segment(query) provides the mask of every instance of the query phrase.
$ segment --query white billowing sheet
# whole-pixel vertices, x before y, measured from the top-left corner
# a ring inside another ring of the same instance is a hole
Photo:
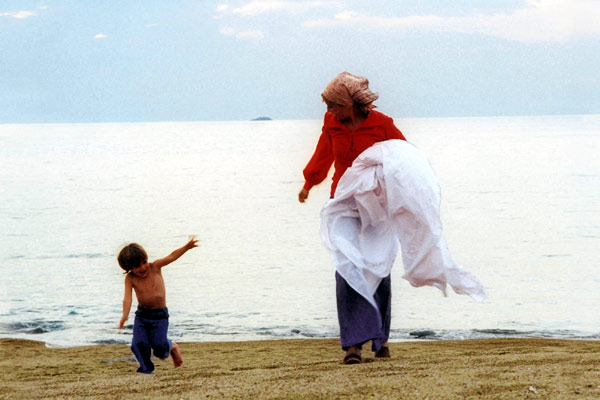
[[[399,246],[401,247],[405,278],[414,286],[430,285],[439,288],[446,295],[447,283],[458,293],[467,294],[477,301],[482,301],[487,295],[482,285],[472,273],[454,263],[442,235],[442,225],[440,217],[440,187],[430,164],[422,151],[410,143],[402,140],[387,140],[376,144],[361,153],[341,178],[336,189],[335,198],[328,201],[321,211],[321,236],[326,246],[333,254],[335,268],[347,283],[376,307],[373,296],[382,278],[390,274]]]

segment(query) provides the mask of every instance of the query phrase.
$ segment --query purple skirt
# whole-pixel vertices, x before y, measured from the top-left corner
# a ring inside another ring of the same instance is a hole
[[[340,337],[342,349],[346,350],[351,346],[361,348],[366,341],[372,341],[372,351],[378,351],[383,343],[387,342],[389,338],[391,315],[391,276],[384,278],[380,283],[374,296],[378,310],[369,302],[352,288],[348,284],[343,277],[336,272],[336,290],[338,317],[340,328]]]

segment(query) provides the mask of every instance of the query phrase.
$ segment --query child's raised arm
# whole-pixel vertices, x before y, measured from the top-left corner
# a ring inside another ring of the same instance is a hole
[[[129,314],[132,303],[132,285],[131,278],[128,274],[125,278],[125,291],[123,301],[123,313],[119,325],[119,329],[123,328],[124,324],[128,319]]]
[[[187,244],[178,249],[174,250],[172,253],[165,257],[157,260],[152,263],[156,267],[161,268],[171,263],[176,260],[189,250],[195,247],[198,247],[197,241],[193,236]]]

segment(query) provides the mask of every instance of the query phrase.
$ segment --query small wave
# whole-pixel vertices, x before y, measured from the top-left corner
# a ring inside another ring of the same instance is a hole
[[[337,336],[337,333],[331,332],[318,332],[305,327],[292,328],[285,326],[275,326],[277,327],[261,328],[252,332],[259,336],[275,338],[279,339],[280,338],[328,338]]]
[[[217,338],[225,338],[228,340],[249,340],[261,338],[262,339],[274,339],[297,338],[301,337],[306,338],[325,338],[334,337],[338,334],[333,331],[323,332],[302,326],[293,327],[282,325],[256,327],[242,326],[231,326],[226,328],[217,325],[207,324],[186,323],[174,325],[170,334],[179,337],[212,338],[218,340]]]
[[[228,312],[208,312],[201,315],[208,318],[210,318],[227,315],[232,314]]]
[[[600,333],[587,333],[575,331],[563,330],[524,330],[502,329],[492,328],[488,329],[458,330],[429,330],[429,329],[405,331],[406,330],[392,330],[390,337],[392,340],[399,341],[415,339],[432,340],[459,340],[482,339],[507,338],[533,338],[556,339],[579,339],[596,340],[600,339]]]
[[[319,333],[311,332],[303,332],[302,331],[298,332],[298,334],[299,336],[307,338],[326,338],[331,337],[334,335],[328,334]]]
[[[246,313],[234,314],[230,317],[232,318],[241,319],[247,318],[254,315],[260,315],[260,313],[258,312],[248,312],[250,313]]]
[[[17,255],[11,256],[7,259],[14,260],[22,259],[31,260],[41,260],[64,259],[90,259],[103,258],[108,256],[106,254],[96,253],[84,253],[80,254],[55,255],[42,255],[30,257],[21,254]]]
[[[326,331],[318,332],[312,329],[308,328],[295,328],[290,330],[290,333],[301,337],[308,338],[329,338],[338,336],[338,333],[333,331]]]
[[[279,325],[257,327],[241,326],[195,325],[189,324],[185,326],[174,326],[169,335],[173,340],[191,342],[256,340],[307,339],[339,338],[339,332],[336,326],[322,327]],[[35,340],[40,337],[50,340],[55,346],[68,347],[83,345],[128,345],[131,339],[131,325],[126,330],[104,329],[89,329],[83,326],[77,327],[68,327],[61,321],[40,321],[19,322],[0,325],[0,333],[9,337],[29,338]],[[600,332],[588,331],[563,330],[490,328],[457,330],[433,329],[425,327],[421,329],[392,329],[389,340],[394,342],[430,340],[439,341],[510,338],[566,339],[575,340],[600,340]],[[51,332],[50,336],[42,335]]]
[[[31,322],[20,322],[5,324],[4,327],[8,332],[20,333],[33,334],[41,334],[51,332],[58,331],[66,329],[66,325],[61,321],[33,321]]]
[[[130,342],[126,340],[106,339],[102,340],[96,340],[92,342],[95,345],[116,345],[129,344]]]
[[[420,330],[416,331],[413,331],[409,332],[409,335],[416,338],[429,338],[427,339],[434,338],[438,338],[438,336],[436,332],[431,330]]]
[[[472,331],[476,333],[495,335],[510,336],[528,334],[532,332],[528,331],[522,331],[507,329],[476,329]]]
[[[63,257],[68,259],[75,258],[83,258],[88,259],[101,258],[106,256],[104,254],[96,253],[84,253],[82,254],[70,254]]]
[[[201,333],[207,336],[226,337],[233,337],[243,335],[247,334],[245,333],[247,332],[233,331],[221,331],[223,332],[216,331],[213,331],[209,332],[203,332]]]

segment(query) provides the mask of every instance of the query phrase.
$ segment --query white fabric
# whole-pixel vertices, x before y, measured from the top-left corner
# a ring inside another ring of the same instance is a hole
[[[454,263],[442,235],[442,226],[440,218],[440,188],[430,164],[421,150],[404,140],[388,140],[375,144],[363,152],[346,171],[338,183],[334,198],[327,202],[321,212],[321,238],[333,254],[335,268],[351,287],[376,306],[373,296],[381,280],[390,274],[400,243],[405,277],[413,286],[431,285],[439,288],[446,296],[446,287],[448,283],[457,293],[468,294],[476,301],[482,301],[486,296],[486,291],[473,274]]]

